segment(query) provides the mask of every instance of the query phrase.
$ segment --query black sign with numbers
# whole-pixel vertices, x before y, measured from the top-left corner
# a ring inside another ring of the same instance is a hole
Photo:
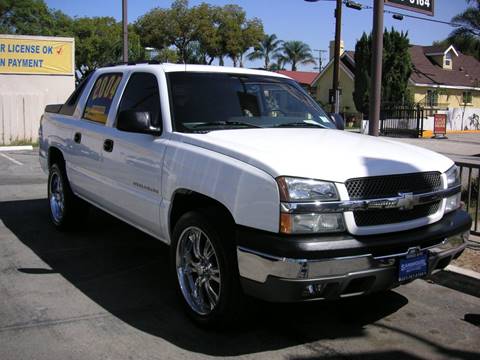
[[[416,12],[422,13],[427,15],[434,16],[434,0],[385,0],[385,4],[388,5]]]

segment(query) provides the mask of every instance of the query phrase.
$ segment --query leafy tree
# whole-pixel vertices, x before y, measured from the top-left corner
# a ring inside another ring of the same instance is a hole
[[[385,30],[384,37],[383,50],[382,103],[404,104],[410,102],[411,98],[408,88],[408,83],[412,70],[412,64],[409,51],[409,46],[408,33],[398,32],[392,28],[390,31]],[[370,96],[372,45],[372,36],[364,33],[361,38],[357,43],[355,49],[355,80],[353,97],[357,110],[363,113],[368,117],[369,110]]]
[[[392,27],[391,31],[385,31],[383,48],[384,46],[383,67],[384,71],[382,79],[382,95],[383,101],[396,104],[404,104],[410,102],[410,94],[408,88],[408,83],[413,67],[409,50],[410,45],[407,33],[395,31]]]
[[[178,52],[176,49],[168,48],[164,48],[160,50],[159,50],[157,55],[156,55],[154,59],[159,61],[161,62],[176,63],[179,61],[179,57]]]
[[[161,50],[171,45],[168,36],[169,36],[167,31],[168,25],[169,9],[154,8],[139,18],[134,25],[136,33],[138,33],[141,39],[143,47],[152,47]]]
[[[237,5],[226,5],[221,9],[219,29],[221,36],[222,55],[226,55],[232,59],[234,67],[243,65],[242,61],[243,55],[248,49],[257,44],[264,35],[263,26],[260,20],[255,18],[250,20],[247,20],[245,11]]]
[[[95,17],[93,18],[83,17],[74,19],[73,28],[73,34],[75,37],[75,55],[76,67],[81,71],[85,69],[88,71],[107,64],[121,62],[123,45],[122,38],[122,25],[112,17]],[[133,26],[129,26],[129,60],[134,61],[145,58],[145,52],[144,48],[141,44],[139,35],[134,32]]]
[[[254,51],[248,55],[248,59],[251,60],[264,59],[264,69],[268,69],[270,65],[270,59],[277,55],[278,49],[281,43],[281,40],[278,40],[275,34],[265,35],[263,39],[254,47]]]
[[[198,42],[198,52],[202,54],[203,58],[202,63],[211,65],[215,58],[222,56],[222,37],[219,29],[221,17],[221,8],[204,3],[202,3],[194,9],[197,23],[198,21],[196,39]]]
[[[355,77],[353,99],[357,110],[366,115],[369,113],[369,99],[371,76],[371,46],[372,40],[370,35],[363,33],[362,37],[357,42],[355,48]]]
[[[298,65],[303,64],[317,64],[312,54],[309,46],[301,41],[287,41],[283,42],[279,49],[282,53],[277,56],[284,63],[291,63],[291,71],[296,71]]]
[[[0,33],[12,34],[39,35],[50,36],[64,34],[69,28],[71,24],[71,18],[59,11],[54,11],[50,10],[43,0],[0,0]]]

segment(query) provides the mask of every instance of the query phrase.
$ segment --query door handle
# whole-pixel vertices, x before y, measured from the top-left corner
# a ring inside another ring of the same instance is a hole
[[[80,143],[81,141],[82,136],[80,132],[79,134],[78,132],[74,134],[74,138],[73,139],[75,143]]]
[[[104,142],[103,147],[104,151],[108,152],[112,152],[114,145],[114,141],[110,139],[106,139]]]

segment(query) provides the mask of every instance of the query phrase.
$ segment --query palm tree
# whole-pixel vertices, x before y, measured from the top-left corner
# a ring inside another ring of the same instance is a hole
[[[254,47],[254,51],[247,55],[248,59],[251,60],[264,59],[264,69],[268,69],[270,63],[270,59],[276,56],[279,47],[282,41],[277,39],[277,36],[274,34],[269,35],[267,33],[261,41],[260,41],[258,45]]]
[[[285,63],[291,63],[291,70],[296,72],[298,64],[316,64],[310,48],[308,45],[301,41],[287,41],[282,43],[282,45],[279,49],[282,53],[277,57]]]
[[[468,3],[473,3],[472,7],[467,8],[464,12],[453,17],[451,21],[461,25],[451,33],[448,39],[448,42],[455,45],[462,53],[472,55],[480,60],[480,0],[467,0]]]
[[[452,33],[465,35],[466,34],[472,35],[480,38],[480,0],[468,0],[468,3],[472,3],[475,4],[471,7],[467,8],[464,12],[453,17],[451,21],[457,24],[462,25]]]

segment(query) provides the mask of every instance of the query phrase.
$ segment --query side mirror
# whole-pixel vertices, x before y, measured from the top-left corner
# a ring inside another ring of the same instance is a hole
[[[333,113],[331,113],[329,114],[335,125],[338,130],[343,130],[345,129],[345,125],[343,117],[339,114]]]
[[[118,117],[116,126],[118,130],[122,131],[138,133],[142,133],[149,134],[157,136],[161,134],[161,128],[152,126],[151,113],[146,111],[125,110],[120,113]]]

